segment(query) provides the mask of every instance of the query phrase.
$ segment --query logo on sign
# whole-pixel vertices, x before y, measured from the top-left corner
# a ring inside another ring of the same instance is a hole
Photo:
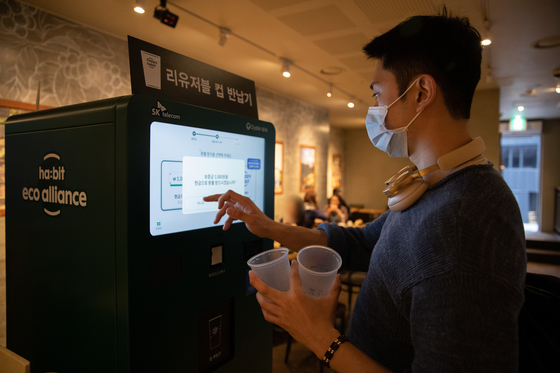
[[[153,69],[157,67],[158,61],[157,61],[151,57],[148,57],[146,63],[147,61],[147,66],[152,69]]]
[[[141,51],[142,62],[145,84],[148,87],[156,89],[161,89],[161,57],[157,55],[145,51]]]
[[[252,124],[248,122],[246,125],[246,129],[249,130],[255,131],[268,132],[268,128],[255,125]]]
[[[159,116],[172,119],[180,119],[180,115],[172,114],[168,112],[167,111],[166,107],[162,105],[158,100],[157,103],[156,108],[152,108],[152,115],[155,116]]]
[[[56,216],[60,214],[63,205],[68,205],[76,207],[87,207],[87,194],[83,191],[75,191],[66,188],[66,170],[60,159],[60,156],[54,153],[51,153],[44,156],[43,160],[38,169],[38,180],[37,187],[24,187],[22,191],[22,196],[24,200],[34,202],[42,202],[44,212],[50,216]]]

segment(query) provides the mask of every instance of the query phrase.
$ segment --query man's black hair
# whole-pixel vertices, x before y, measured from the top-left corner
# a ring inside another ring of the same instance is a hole
[[[400,96],[416,76],[423,74],[428,74],[432,76],[442,92],[445,104],[451,116],[456,119],[470,119],[470,110],[475,89],[480,79],[481,71],[482,48],[480,34],[470,23],[468,18],[453,17],[444,6],[442,13],[435,16],[415,16],[408,19],[384,34],[375,38],[363,48],[368,57],[380,60],[383,64],[383,68],[393,73],[396,77]]]

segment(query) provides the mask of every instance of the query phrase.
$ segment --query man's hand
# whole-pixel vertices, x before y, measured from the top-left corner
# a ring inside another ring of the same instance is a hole
[[[269,237],[271,227],[275,222],[267,216],[256,206],[252,200],[233,191],[230,190],[223,194],[218,194],[209,196],[202,198],[206,202],[218,202],[219,211],[216,216],[214,224],[218,223],[227,212],[228,218],[224,225],[223,230],[228,230],[232,223],[236,220],[242,220],[250,231],[254,234],[260,237]]]
[[[340,334],[334,328],[335,313],[341,288],[340,276],[338,275],[331,290],[327,296],[317,299],[309,298],[301,287],[298,262],[294,259],[290,276],[290,290],[286,292],[280,292],[266,285],[251,271],[250,276],[250,283],[258,290],[257,299],[261,307],[265,319],[283,328],[297,340],[308,348],[321,358],[329,346]]]
[[[204,201],[209,202],[218,202],[218,206],[219,210],[215,219],[214,224],[218,223],[227,212],[228,218],[224,225],[223,230],[227,230],[235,220],[242,220],[246,225],[250,232],[260,237],[269,238],[281,242],[284,246],[296,251],[308,245],[318,245],[327,246],[328,242],[325,231],[311,230],[303,227],[291,226],[275,222],[267,216],[248,198],[230,190],[224,194],[220,194],[204,197]]]

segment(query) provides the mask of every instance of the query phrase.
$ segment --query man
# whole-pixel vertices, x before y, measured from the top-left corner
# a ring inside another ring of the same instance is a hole
[[[348,333],[349,342],[341,344],[334,354],[325,352],[340,334],[333,328],[334,313],[340,288],[339,279],[328,296],[318,299],[307,298],[300,287],[297,262],[292,263],[291,290],[285,294],[269,288],[251,273],[251,282],[259,292],[257,296],[265,319],[282,327],[322,359],[326,354],[332,368],[339,372],[515,372],[518,368],[518,342],[517,319],[522,304],[526,262],[524,234],[521,216],[514,197],[498,172],[480,155],[451,168],[438,167],[438,159],[473,142],[467,127],[473,94],[480,77],[481,52],[480,35],[469,25],[469,20],[448,16],[445,10],[443,15],[413,17],[370,42],[363,50],[377,62],[371,86],[376,102],[366,121],[370,138],[376,146],[393,156],[408,156],[420,171],[428,169],[422,180],[430,187],[409,206],[399,211],[389,211],[364,228],[342,228],[332,224],[323,224],[316,230],[285,226],[270,220],[249,200],[232,192],[208,197],[206,201],[219,201],[218,221],[227,213],[226,230],[236,218],[242,220],[253,233],[280,241],[295,250],[311,244],[327,245],[340,253],[347,269],[369,271],[356,303]]]

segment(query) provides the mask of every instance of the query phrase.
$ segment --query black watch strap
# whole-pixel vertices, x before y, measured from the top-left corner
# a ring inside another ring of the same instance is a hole
[[[332,358],[334,354],[338,349],[340,345],[348,341],[348,338],[344,335],[340,335],[329,347],[321,361],[324,366],[329,367],[330,367],[330,361]]]

